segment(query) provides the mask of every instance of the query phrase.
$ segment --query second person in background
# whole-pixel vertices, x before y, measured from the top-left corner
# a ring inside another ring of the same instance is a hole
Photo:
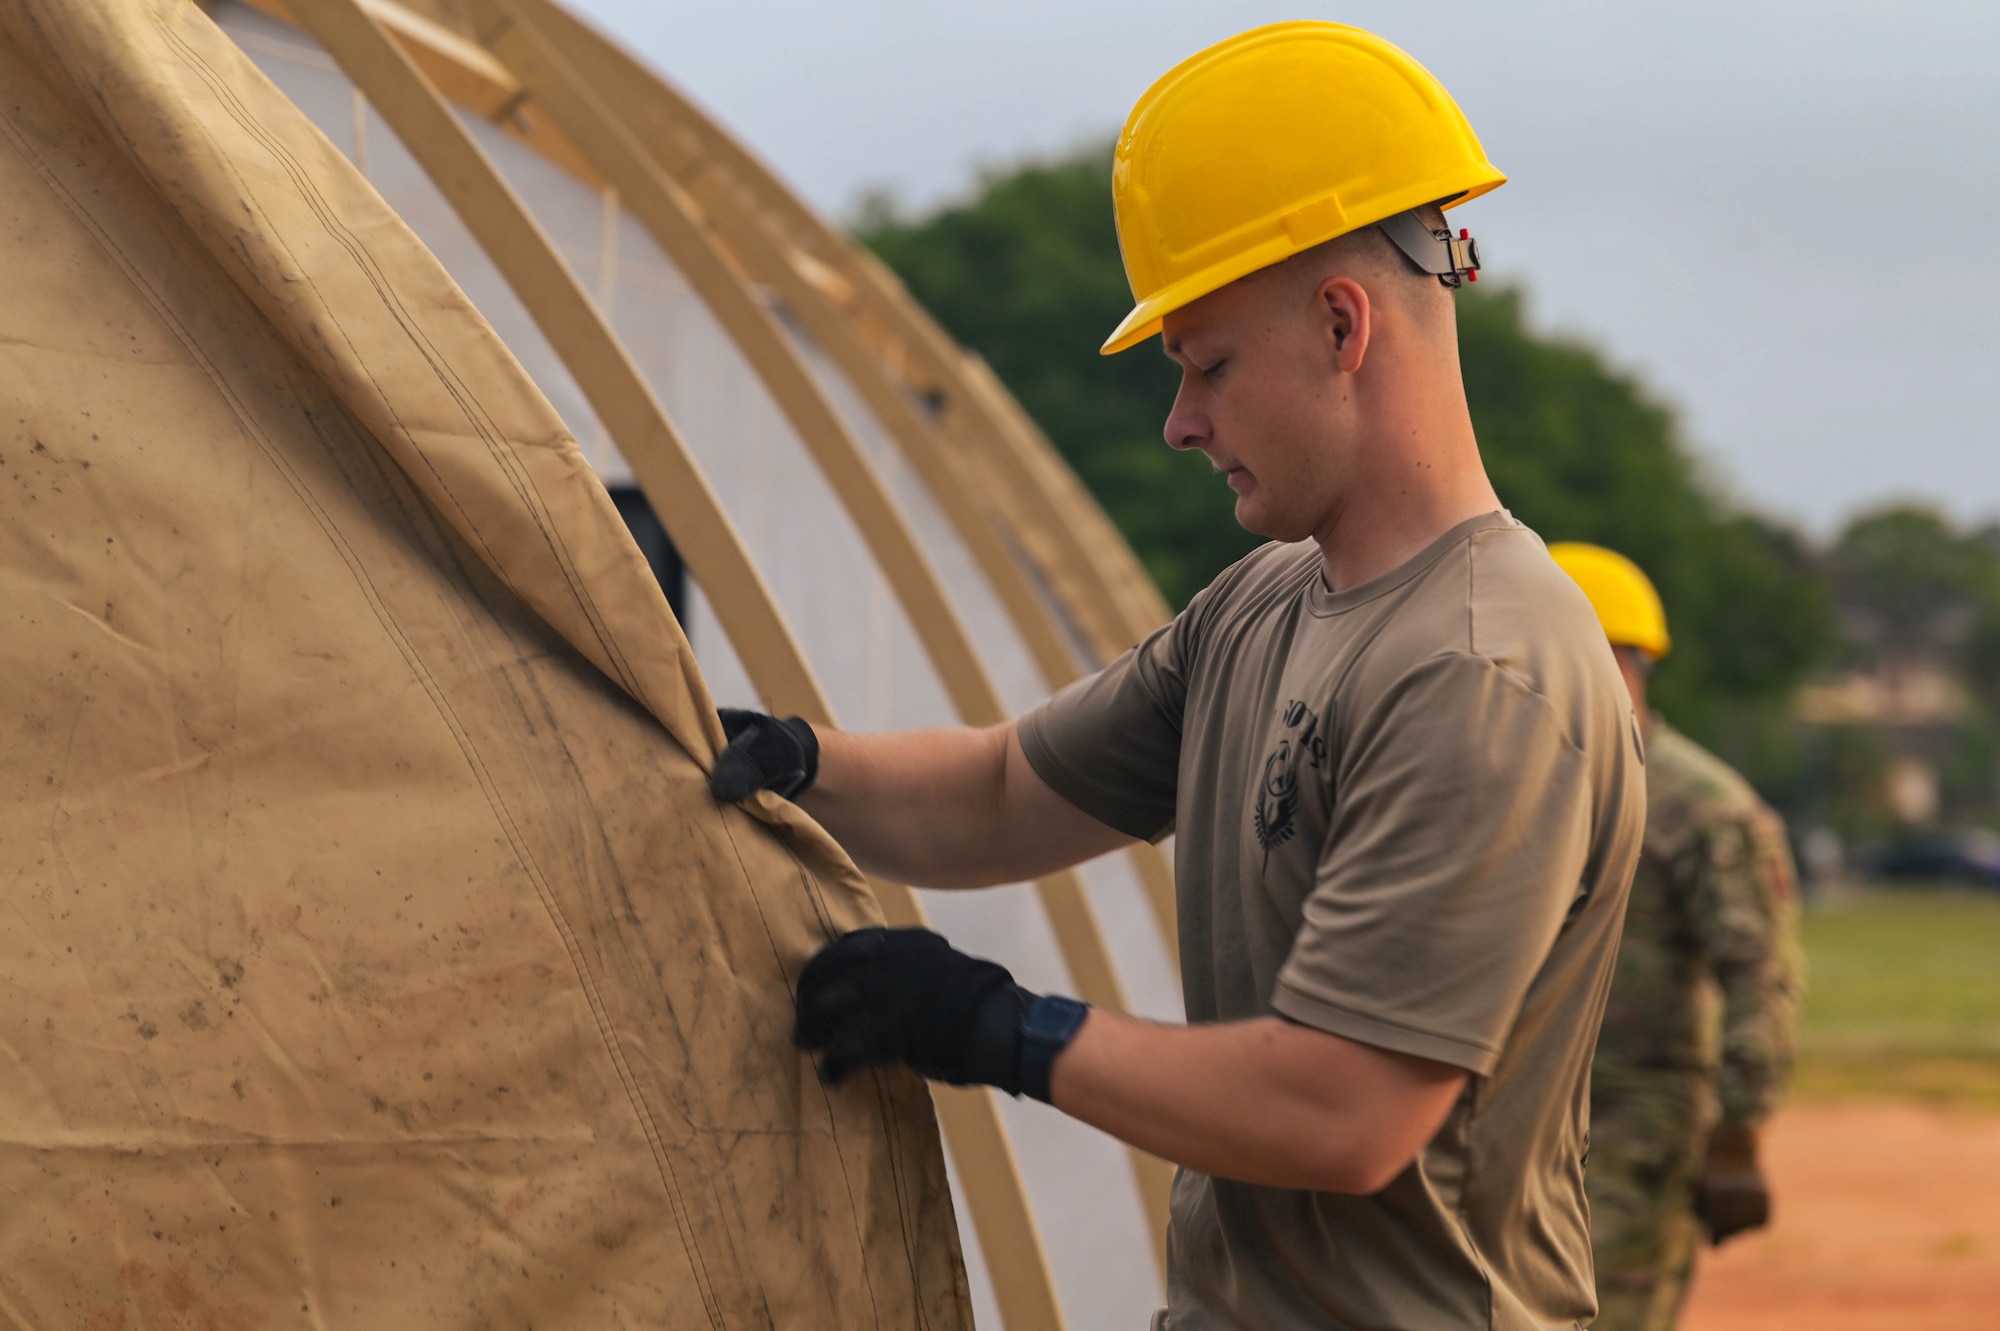
[[[1550,551],[1588,595],[1619,661],[1646,734],[1648,810],[1645,838],[1592,1077],[1592,1158],[1587,1172],[1600,1303],[1597,1331],[1669,1331],[1677,1324],[1703,1237],[1713,1244],[1768,1223],[1771,1204],[1757,1149],[1761,1127],[1782,1094],[1791,1064],[1801,989],[1794,869],[1783,823],[1742,777],[1647,707],[1647,679],[1671,645],[1663,608],[1649,578],[1627,558],[1599,546],[1562,542]]]

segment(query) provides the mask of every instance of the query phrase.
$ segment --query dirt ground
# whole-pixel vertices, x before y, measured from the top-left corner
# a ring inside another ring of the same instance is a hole
[[[1906,1103],[1806,1104],[1785,1110],[1770,1128],[1767,1149],[1776,1209],[1774,1227],[1705,1256],[1681,1331],[2000,1331],[2000,1115],[1933,1109]]]

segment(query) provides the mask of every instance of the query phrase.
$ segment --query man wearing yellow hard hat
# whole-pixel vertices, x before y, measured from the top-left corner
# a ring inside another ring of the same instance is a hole
[[[1577,1328],[1595,1313],[1583,1185],[1587,1074],[1643,819],[1642,774],[1631,707],[1587,602],[1531,533],[1503,512],[1482,466],[1460,382],[1452,290],[1477,272],[1478,248],[1441,215],[1503,183],[1449,94],[1410,56],[1365,31],[1307,21],[1258,28],[1190,57],[1147,90],[1123,128],[1114,168],[1117,226],[1136,305],[1104,347],[1115,353],[1156,335],[1183,375],[1166,443],[1204,452],[1235,494],[1238,521],[1273,541],[1224,573],[1169,626],[1016,722],[989,730],[816,736],[800,722],[737,714],[712,784],[724,799],[767,787],[798,798],[865,866],[898,881],[957,888],[1027,880],[1139,839],[1175,834],[1186,1027],[1148,1023],[1021,989],[1007,972],[921,930],[865,930],[833,942],[799,976],[797,1037],[830,1081],[866,1065],[900,1061],[933,1078],[1025,1092],[1175,1164],[1166,1328]]]
[[[1587,593],[1618,659],[1646,734],[1648,807],[1646,833],[1592,1076],[1592,1157],[1587,1176],[1600,1300],[1599,1331],[1669,1331],[1676,1324],[1703,1235],[1713,1244],[1768,1222],[1769,1196],[1758,1161],[1758,1130],[1783,1092],[1791,1061],[1800,995],[1794,873],[1783,823],[1739,775],[1651,712],[1646,703],[1647,678],[1671,645],[1661,600],[1647,576],[1626,557],[1594,544],[1560,543],[1550,553]]]

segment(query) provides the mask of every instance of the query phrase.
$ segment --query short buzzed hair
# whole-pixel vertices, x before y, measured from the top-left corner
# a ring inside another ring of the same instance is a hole
[[[1327,276],[1339,275],[1377,279],[1369,284],[1379,296],[1394,299],[1412,311],[1421,323],[1429,323],[1454,311],[1451,293],[1435,276],[1422,270],[1374,224],[1307,248],[1273,268],[1316,288]],[[1424,226],[1434,231],[1447,228],[1442,208],[1433,202],[1412,210]]]

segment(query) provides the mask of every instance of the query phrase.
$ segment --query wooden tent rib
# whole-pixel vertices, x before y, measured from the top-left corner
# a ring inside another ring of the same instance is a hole
[[[606,117],[616,117],[649,163],[684,188],[708,219],[713,236],[739,261],[748,279],[773,289],[819,348],[825,351],[896,443],[961,536],[1012,620],[1045,682],[1060,685],[1077,676],[1074,654],[1022,567],[980,512],[954,459],[937,447],[915,401],[885,374],[883,366],[832,305],[741,190],[721,173],[701,170],[696,148],[683,133],[649,133],[610,98],[597,107]],[[597,72],[589,52],[560,47],[544,19],[555,8],[545,0],[498,0],[534,31],[533,39],[519,38],[517,29],[490,34],[494,49],[503,53],[524,40],[545,51],[587,86]]]
[[[645,131],[666,130],[691,136],[703,159],[694,168],[723,172],[751,199],[773,229],[838,283],[836,303],[854,323],[856,333],[904,372],[918,397],[928,390],[944,394],[947,418],[963,412],[968,442],[1006,446],[974,449],[975,457],[1032,452],[1059,471],[1068,471],[1031,421],[994,412],[966,382],[968,358],[905,291],[897,278],[802,205],[752,154],[672,88],[580,20],[544,0],[535,6],[552,39],[582,67],[587,52],[593,78],[602,78],[608,97]],[[1094,600],[1115,610],[1105,616],[1106,660],[1169,618],[1168,608],[1114,528],[1071,475],[1067,486],[1048,489],[1047,477],[1025,467],[1013,473],[1025,485],[1048,491],[1048,504],[1062,516],[1044,535],[1086,531],[1083,545],[1059,542],[1072,556],[1043,571],[1047,577],[1074,571],[1118,589]],[[1043,528],[1046,514],[1020,514],[1022,527]]]
[[[1173,615],[1152,579],[1100,507],[984,359],[946,342],[937,349],[941,356],[954,350],[962,383],[985,410],[1007,447],[997,452],[1016,497],[1034,515],[1028,520],[1037,529],[1052,530],[1064,549],[1064,562],[1074,560],[1101,573],[1095,581],[1120,631],[1113,643],[1114,656],[1168,622]],[[909,299],[897,281],[897,294]],[[931,326],[938,339],[945,334]]]
[[[718,235],[755,279],[773,287],[866,399],[958,531],[1029,647],[1049,689],[1062,687],[1080,673],[1044,603],[995,526],[1019,533],[1043,579],[1059,597],[1101,664],[1168,620],[1170,612],[1122,539],[1025,414],[980,361],[957,348],[879,263],[826,226],[732,138],[618,47],[548,0],[510,0],[533,19],[544,39],[591,82],[658,164],[716,217]],[[1129,853],[1171,958],[1179,958],[1173,871],[1159,848],[1143,845]],[[955,385],[935,429],[916,416],[907,386],[918,376]],[[1006,498],[1000,513],[982,513],[982,500]]]
[[[837,307],[841,292],[853,293],[837,273],[813,270],[818,260],[783,243],[736,180],[708,167],[683,125],[630,124],[635,138],[658,165],[685,187],[714,221],[717,237],[740,259],[750,278],[774,288],[819,346],[823,347],[880,420],[958,532],[1029,649],[1047,688],[1057,689],[1080,676],[1078,663],[1042,596],[981,508],[963,463],[876,356]],[[558,53],[587,81],[605,73],[598,46],[575,43]],[[530,15],[551,47],[558,41],[542,21],[561,12],[547,0],[509,0],[513,7]],[[1143,607],[1121,618],[1149,630],[1167,616],[1163,605]],[[1168,901],[1171,906],[1171,872],[1157,848],[1144,847],[1133,855],[1164,870]],[[1169,909],[1160,923],[1171,955],[1177,950],[1175,922]],[[1044,510],[1046,525],[1075,529],[1049,505]],[[1101,547],[1065,563],[1105,563]],[[621,112],[625,104],[614,101],[608,109]]]
[[[736,255],[725,254],[700,206],[660,169],[633,131],[610,109],[512,0],[473,0],[485,28],[481,37],[570,141],[581,146],[594,167],[669,255],[765,384],[820,466],[903,605],[963,721],[976,725],[999,725],[1008,712],[935,573],[886,488],[783,331],[732,261],[766,238],[753,218],[739,231],[723,229],[739,242]],[[1129,1008],[1116,969],[1078,874],[1067,869],[1040,879],[1035,886],[1077,990],[1087,1001],[1116,1010]],[[1163,1234],[1172,1181],[1172,1168],[1152,1155],[1127,1148],[1152,1231]],[[831,327],[833,350],[851,343],[847,330]],[[1153,1244],[1164,1280],[1164,1247]]]
[[[730,214],[717,241],[756,278],[777,289],[887,426],[988,577],[1051,688],[1076,674],[1049,619],[1049,607],[987,523],[975,519],[976,492],[1013,516],[1002,519],[1067,609],[1091,601],[1078,626],[1102,660],[1166,619],[1166,608],[1115,530],[984,365],[955,347],[888,273],[805,210],[729,137],[628,57],[557,7],[535,4],[562,38],[615,57],[614,77],[630,72],[737,170],[716,172],[714,160],[694,162],[694,178],[730,176],[724,195],[740,191],[751,209],[774,202],[836,266],[853,271],[859,285],[787,240],[788,257],[734,243],[763,231],[741,212]],[[390,0],[359,0],[424,70],[445,83],[456,99],[595,188],[603,179],[489,52]],[[885,388],[908,413],[903,389],[890,381],[892,365],[905,385],[915,378],[901,346],[884,338],[871,313],[905,325],[935,370],[960,380],[962,390],[937,422],[943,442],[911,429],[882,400]],[[1096,951],[1107,984],[1078,983],[1093,1001],[1116,1003],[1117,986],[1107,950],[1086,940],[1099,932],[1080,891],[1047,901],[1064,952]],[[1141,845],[1128,852],[1172,957],[1178,953],[1172,869],[1158,847]],[[1140,1165],[1140,1184],[1162,1264],[1169,1171],[1149,1159]],[[248,0],[276,17],[291,19],[282,0]],[[1000,433],[966,441],[966,428],[996,425]],[[880,360],[852,355],[863,342],[874,346]],[[948,469],[954,464],[980,473],[974,482]],[[702,204],[715,208],[714,191],[700,190]],[[828,319],[850,319],[847,337]]]
[[[685,192],[655,167],[628,130],[518,15],[488,41],[546,112],[581,145],[596,168],[674,262],[759,377],[822,470],[897,596],[963,722],[991,726],[1007,720],[1007,711],[933,569],[871,464],[770,312],[763,305]],[[1120,1009],[1126,1006],[1110,960],[1074,873],[1046,877],[1037,885],[1051,911],[1073,979],[1087,1000]],[[478,5],[492,18],[509,18],[503,0]]]
[[[691,570],[711,591],[726,633],[764,696],[774,705],[831,725],[832,711],[744,547],[688,450],[629,358],[522,203],[462,127],[439,93],[358,0],[295,0],[289,17],[314,36],[396,132],[492,259],[565,364],[645,486]],[[995,1291],[1008,1331],[1059,1331],[1064,1323],[1042,1245],[992,1093],[978,1089],[935,1096],[946,1140],[960,1174],[982,1249],[996,1274]],[[887,916],[901,924],[922,921],[915,894],[897,884],[874,883]]]
[[[492,6],[515,15],[517,22],[481,35],[574,140],[596,143],[618,117],[637,155],[684,186],[708,217],[716,237],[730,248],[750,279],[772,287],[868,404],[957,531],[1024,640],[1048,689],[1061,688],[1082,673],[1045,601],[974,496],[963,462],[933,429],[836,307],[837,294],[826,288],[839,274],[810,274],[811,256],[787,248],[738,181],[714,165],[686,125],[639,119],[624,98],[606,98],[596,122],[585,126],[562,115],[532,71],[567,69],[573,86],[619,86],[600,45],[573,40],[556,50],[557,34],[574,27],[549,0],[491,0]],[[1173,962],[1179,958],[1172,869],[1160,848],[1142,843],[1127,852]],[[1134,1162],[1160,1277],[1165,1277],[1165,1237],[1173,1173],[1164,1163],[1147,1156]],[[1074,903],[1059,899],[1047,904],[1059,932],[1085,925],[1065,919]],[[601,158],[596,168],[614,182],[622,178]],[[1049,524],[1074,530],[1052,512]],[[1102,551],[1092,551],[1088,563],[1102,562]],[[1129,608],[1120,606],[1128,624],[1136,618]]]
[[[617,107],[645,122],[633,127],[644,142],[666,142],[688,133],[698,140],[694,159],[681,159],[681,177],[696,183],[715,173],[773,227],[793,222],[788,247],[802,235],[813,251],[792,247],[784,271],[804,277],[806,285],[784,284],[801,314],[838,309],[863,344],[873,344],[881,355],[874,374],[849,376],[864,393],[914,346],[933,374],[958,385],[939,421],[941,445],[922,432],[896,438],[988,576],[1052,689],[1068,682],[1076,672],[1050,673],[1055,660],[1042,615],[1021,615],[1020,580],[995,571],[993,529],[966,514],[953,493],[998,504],[999,526],[1018,534],[1030,559],[1100,664],[1166,621],[1170,614],[1117,532],[982,362],[958,349],[873,257],[856,250],[795,200],[748,153],[644,68],[557,6],[543,4],[535,12],[574,51],[590,59],[592,79],[618,91]],[[513,76],[488,54],[475,65],[460,61],[467,41],[389,0],[359,0],[424,71],[441,71],[475,110],[596,189],[604,179],[536,109]],[[1128,852],[1171,958],[1179,957],[1172,868],[1157,848],[1139,845]],[[275,18],[295,22],[285,0],[245,0]],[[886,341],[875,314],[904,327],[907,339]],[[829,350],[849,347],[847,337],[820,337]],[[967,476],[955,485],[948,471],[954,462]],[[728,249],[731,233],[713,237]]]
[[[1014,409],[996,411],[972,382],[979,363],[951,342],[887,269],[833,231],[788,193],[760,163],[690,103],[613,44],[561,9],[549,6],[540,16],[559,48],[572,56],[586,48],[610,78],[607,86],[620,109],[687,129],[709,160],[703,165],[729,175],[794,250],[791,258],[815,280],[839,288],[835,304],[914,394],[941,402],[944,432],[957,442],[982,445],[959,450],[984,471],[998,466],[1003,489],[982,491],[1008,525],[1023,534],[1039,571],[1092,644],[1100,663],[1165,621],[1171,614],[1132,553],[1031,421]],[[543,122],[512,80],[496,77],[490,60],[468,65],[458,57],[467,43],[456,34],[390,0],[359,0],[453,100],[486,117],[595,189],[602,181],[570,143]],[[254,8],[291,22],[287,0],[244,0]]]
[[[1060,688],[1080,673],[1044,601],[981,507],[978,495],[992,492],[967,474],[999,446],[1024,462],[1011,470],[1027,519],[1004,524],[1023,533],[1061,533],[1044,562],[1069,573],[1127,569],[1144,593],[1112,593],[1109,581],[1097,578],[1100,631],[1092,635],[1093,655],[1105,661],[1169,618],[1169,611],[1102,513],[983,364],[961,352],[909,299],[892,276],[799,204],[747,152],[623,52],[548,0],[510,0],[534,18],[545,39],[594,85],[617,90],[607,99],[660,166],[677,179],[717,219],[718,238],[736,253],[754,278],[773,287],[864,396],[960,533],[1030,649],[1049,688]],[[912,374],[893,375],[884,336],[861,326],[884,312],[900,315],[935,367],[959,366],[966,382],[959,406],[934,425],[919,415],[905,386]],[[1171,870],[1157,849],[1134,853],[1171,955],[1177,953]],[[989,436],[965,438],[969,404],[983,420],[1007,423],[1011,447]],[[890,292],[899,300],[896,310],[859,308],[869,291]]]

